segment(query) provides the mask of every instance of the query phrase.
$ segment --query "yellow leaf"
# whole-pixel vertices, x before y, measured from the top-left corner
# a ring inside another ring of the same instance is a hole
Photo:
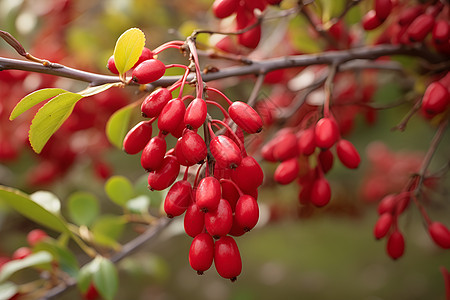
[[[119,38],[116,43],[114,51],[114,60],[116,67],[120,74],[123,74],[132,68],[139,58],[145,45],[145,35],[140,29],[136,28],[131,28],[124,32]]]

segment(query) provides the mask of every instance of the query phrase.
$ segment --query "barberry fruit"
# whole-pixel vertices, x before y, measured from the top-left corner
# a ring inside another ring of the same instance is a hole
[[[206,212],[215,210],[219,204],[221,196],[221,186],[219,180],[214,177],[208,176],[200,181],[197,187],[196,192],[196,202],[198,206],[202,211]]]
[[[46,232],[40,229],[35,229],[31,231],[30,231],[27,236],[27,241],[30,246],[33,247],[37,244],[46,239],[49,237]]]
[[[166,142],[164,138],[158,135],[152,138],[147,144],[144,148],[141,157],[141,164],[144,169],[148,171],[153,171],[159,168],[162,164],[165,154],[167,146]]]
[[[148,179],[149,189],[154,190],[163,190],[170,186],[176,179],[179,173],[180,169],[180,165],[175,157],[171,155],[167,155],[163,160],[160,167],[154,171],[148,174]]]
[[[405,248],[405,242],[402,233],[397,230],[396,230],[388,237],[387,247],[386,249],[388,254],[391,258],[395,260],[399,258],[403,255]]]
[[[155,117],[159,116],[159,115],[166,104],[172,99],[172,95],[168,89],[164,88],[161,88],[154,91],[149,95],[145,98],[141,106],[141,111],[143,116],[148,118]]]
[[[219,203],[216,209],[212,211],[208,211],[205,215],[205,227],[208,233],[215,238],[220,238],[218,237],[224,236],[228,234],[232,226],[233,222],[233,215],[231,207],[228,201],[222,198]]]
[[[223,135],[220,135],[213,138],[210,143],[210,150],[217,163],[220,167],[233,169],[239,166],[242,160],[241,153],[240,149],[233,140],[228,137]]]
[[[186,109],[184,104],[181,100],[177,99],[172,99],[165,105],[160,114],[158,120],[158,128],[165,134],[174,132],[179,128],[180,123],[184,125],[184,117]]]
[[[242,270],[242,262],[238,247],[235,241],[232,237],[228,236],[224,236],[217,240],[215,244],[214,257],[214,262],[216,269],[220,276],[235,281],[240,274]]]
[[[229,106],[228,111],[229,115],[234,122],[242,129],[248,133],[252,134],[260,132],[262,129],[262,124],[263,126],[262,120],[258,113],[248,104],[240,101],[235,101]]]
[[[202,126],[205,121],[207,114],[207,107],[206,103],[203,99],[199,98],[195,98],[188,106],[186,110],[184,118],[184,122],[188,128],[192,129],[196,129]]]
[[[204,214],[200,209],[198,205],[194,202],[187,208],[185,215],[184,216],[184,227],[186,234],[192,237],[194,237],[203,232],[204,228],[204,218],[205,218]]]
[[[193,240],[190,247],[189,252],[189,262],[192,268],[200,275],[211,267],[214,257],[214,241],[212,237],[207,233],[199,233]]]
[[[331,118],[324,117],[317,122],[315,126],[315,142],[316,146],[325,149],[327,149],[331,147],[338,141],[339,137],[339,128],[335,120]]]
[[[450,232],[448,228],[443,224],[437,221],[433,222],[428,226],[428,230],[430,235],[435,243],[439,246],[444,249],[449,249],[450,247]]]
[[[348,168],[353,169],[357,168],[359,166],[360,162],[360,158],[359,154],[354,146],[350,141],[344,139],[340,139],[336,144],[336,151],[339,159],[342,163],[342,164]]]
[[[239,197],[239,198],[236,204],[235,213],[235,219],[238,225],[246,232],[251,230],[257,224],[259,217],[259,208],[256,199],[249,195],[243,195]]]
[[[152,137],[152,124],[148,121],[141,121],[132,128],[126,135],[123,142],[123,148],[126,153],[131,154],[136,154],[142,151]]]
[[[178,216],[184,213],[192,201],[192,188],[190,183],[186,180],[181,180],[174,183],[168,192],[165,199],[164,204],[164,210],[169,218],[174,218],[172,217]]]
[[[385,213],[380,216],[379,217],[374,227],[374,235],[376,239],[380,239],[384,237],[388,232],[392,225],[393,221],[393,216],[389,213]]]

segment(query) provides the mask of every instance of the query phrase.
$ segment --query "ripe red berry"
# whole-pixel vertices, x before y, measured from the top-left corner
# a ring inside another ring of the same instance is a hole
[[[392,225],[393,221],[393,216],[389,213],[385,213],[380,216],[379,217],[374,227],[374,235],[376,239],[380,239],[384,237],[388,232]]]
[[[259,219],[259,208],[256,199],[249,195],[242,195],[238,200],[236,204],[235,213],[235,219],[238,225],[246,232],[251,230],[257,223]]]
[[[260,41],[261,37],[261,25],[257,23],[257,25],[250,29],[238,35],[238,43],[243,46],[251,49],[255,49],[258,45]],[[237,11],[236,17],[237,29],[240,30],[245,28],[251,26],[257,22],[256,18],[253,14],[253,10],[250,12],[244,8],[242,8]]]
[[[154,171],[148,174],[148,179],[149,189],[154,190],[163,190],[170,186],[176,179],[179,173],[180,169],[180,165],[177,160],[174,156],[168,155],[163,159],[161,167]]]
[[[184,227],[186,234],[192,237],[194,237],[203,232],[204,228],[204,220],[205,216],[204,214],[199,207],[194,201],[187,209],[185,214],[184,217]]]
[[[175,154],[177,158],[181,165],[187,166],[191,166],[198,163],[203,161],[206,157],[207,153],[207,147],[205,142],[201,136],[195,132],[191,130],[185,130],[184,134],[178,140],[175,147]]]
[[[178,99],[172,99],[165,105],[160,114],[158,120],[158,127],[164,134],[175,132],[178,128],[180,123],[182,123],[184,128],[184,117],[186,109],[183,102]]]
[[[375,3],[374,8],[377,18],[381,20],[382,21],[384,21],[390,14],[391,13],[393,4],[392,5],[392,0],[375,0]]]
[[[328,181],[324,178],[319,178],[315,180],[314,181],[311,187],[311,192],[310,197],[311,203],[318,207],[320,207],[324,206],[329,203],[329,202],[331,198],[331,189]]]
[[[136,154],[142,151],[152,137],[152,123],[145,121],[141,121],[132,128],[126,135],[123,142],[123,148],[126,153],[131,154]]]
[[[450,36],[450,25],[448,21],[446,20],[439,20],[437,21],[436,21],[434,26],[433,28],[432,35],[434,43],[439,44],[443,44],[448,43]]]
[[[287,131],[282,133],[280,132],[280,136],[276,138],[276,143],[273,147],[273,155],[276,160],[283,161],[293,158],[298,156],[299,152],[297,138],[295,134],[290,131]]]
[[[427,35],[431,32],[434,26],[434,17],[428,14],[423,14],[419,16],[409,25],[409,26],[406,32],[406,33],[408,37],[411,42],[420,42],[424,40]]]
[[[370,10],[363,16],[362,20],[362,24],[363,28],[367,31],[372,30],[378,27],[382,24],[382,20],[379,19],[376,14],[375,10]]]
[[[446,109],[450,103],[450,94],[447,88],[439,82],[437,81],[431,83],[427,88],[423,96],[421,108],[426,117],[432,117],[446,110]]]
[[[154,59],[148,59],[139,64],[132,72],[132,80],[137,83],[141,84],[145,84],[153,82],[161,78],[164,74],[166,69],[164,64],[160,60]]]
[[[249,192],[254,190],[258,188],[262,184],[264,176],[263,170],[257,161],[251,156],[247,156],[242,159],[240,165],[232,171],[231,175],[231,179],[236,183],[243,192]]]
[[[13,260],[18,260],[23,259],[32,254],[32,250],[28,247],[20,247],[13,252],[12,257]]]
[[[241,155],[241,151],[234,141],[228,137],[223,135],[220,135],[213,138],[210,143],[210,149],[211,153],[219,166],[224,168],[228,168],[232,169],[238,167],[240,164],[242,159]]]
[[[141,164],[144,169],[148,171],[153,171],[159,168],[162,164],[166,150],[167,145],[165,139],[160,136],[155,136],[150,140],[144,148],[141,157]]]
[[[274,180],[279,183],[283,185],[289,184],[290,183],[294,181],[298,176],[300,170],[300,166],[297,158],[291,158],[291,159],[281,162],[277,167],[274,173]]]
[[[239,0],[215,0],[212,7],[213,12],[216,17],[222,19],[227,17],[234,13],[237,9],[239,4]]]
[[[83,299],[88,300],[95,300],[99,299],[100,296],[98,291],[93,283],[90,283],[90,284],[87,290],[83,295]]]
[[[443,224],[439,222],[433,222],[428,226],[428,230],[434,242],[439,246],[444,249],[449,249],[450,247],[450,232],[448,228]]]
[[[142,52],[138,60],[133,67],[134,68],[135,68],[143,62],[149,59],[153,59],[154,57],[153,52],[148,48],[144,47]]]
[[[196,202],[198,206],[202,211],[206,212],[215,210],[219,204],[221,196],[221,185],[219,181],[214,177],[209,176],[202,179],[199,183],[196,190]]]
[[[235,186],[235,185],[229,182],[225,181],[222,181],[224,182],[221,182],[222,192],[222,198],[226,199],[229,202],[233,212],[235,211],[236,204],[240,196],[240,195]]]
[[[242,129],[251,134],[261,132],[263,123],[261,118],[257,112],[250,106],[246,103],[239,101],[235,101],[228,109],[229,115],[234,122]]]
[[[48,236],[46,232],[40,229],[35,229],[31,231],[30,231],[27,236],[27,241],[30,246],[33,247],[37,244],[44,240],[48,238]]]
[[[189,251],[189,262],[192,268],[200,275],[211,267],[214,257],[214,241],[212,237],[207,233],[201,233],[194,238],[191,244]]]
[[[389,236],[387,244],[387,252],[390,257],[395,260],[399,258],[403,255],[405,248],[405,244],[403,235],[397,230],[396,230]]]
[[[390,214],[394,213],[394,211],[396,203],[396,195],[394,194],[389,194],[384,197],[381,200],[378,205],[377,211],[379,215],[385,214],[386,213],[390,213]]]
[[[315,142],[316,146],[322,148],[327,149],[331,147],[336,143],[339,138],[339,128],[335,120],[331,118],[324,117],[317,122],[315,126]]]
[[[116,64],[115,66],[114,56],[112,56],[108,59],[106,67],[108,68],[108,70],[114,74],[119,74],[119,71],[117,69]]]
[[[165,199],[164,204],[164,210],[169,218],[174,218],[172,217],[178,216],[184,213],[192,201],[192,188],[190,183],[186,180],[181,180],[174,183],[168,192]]]
[[[326,150],[321,150],[318,156],[318,164],[319,162],[322,170],[322,171],[324,174],[328,172],[332,168],[334,160],[334,156],[332,152],[328,149],[324,149]]]
[[[399,25],[404,26],[408,25],[424,12],[424,10],[423,6],[419,5],[411,7],[410,7],[403,10],[399,13],[398,21]]]
[[[360,158],[359,154],[354,146],[350,141],[343,139],[342,139],[337,142],[336,147],[336,151],[339,159],[342,163],[342,164],[348,168],[353,169],[357,168],[359,166],[360,162]]]
[[[314,153],[316,147],[315,140],[315,134],[314,127],[312,127],[303,131],[303,132],[298,139],[298,146],[300,154],[307,156],[308,156]]]
[[[229,279],[234,282],[240,274],[242,270],[242,262],[237,244],[233,238],[229,236],[225,236],[217,240],[215,244],[214,262],[216,269],[220,276]]]
[[[205,228],[209,234],[216,238],[227,235],[232,227],[233,221],[233,215],[231,207],[228,201],[222,198],[219,203],[216,209],[212,211],[208,211],[205,215]]]
[[[159,115],[166,104],[172,99],[172,95],[168,89],[164,88],[161,88],[154,91],[149,95],[145,98],[141,106],[142,116],[150,118],[159,116]]]
[[[188,128],[192,129],[196,129],[202,126],[205,121],[207,114],[207,107],[206,103],[203,99],[199,98],[195,98],[188,106],[184,117],[184,122]]]

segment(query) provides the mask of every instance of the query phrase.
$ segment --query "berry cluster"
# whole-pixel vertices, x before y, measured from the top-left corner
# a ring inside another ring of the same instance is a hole
[[[238,247],[232,236],[240,236],[252,229],[259,220],[259,208],[257,202],[257,190],[263,180],[263,172],[257,161],[251,156],[247,154],[244,143],[244,133],[253,134],[260,132],[262,128],[262,119],[252,107],[241,101],[231,101],[220,91],[211,87],[198,87],[197,97],[189,95],[182,96],[184,84],[190,69],[186,69],[185,76],[171,86],[159,88],[147,96],[141,104],[142,116],[148,119],[140,122],[129,131],[123,140],[123,149],[129,154],[141,153],[141,165],[148,173],[148,186],[150,190],[163,190],[170,187],[164,202],[164,210],[169,219],[184,214],[184,227],[187,234],[194,238],[189,253],[189,260],[192,267],[200,274],[209,269],[213,261],[219,274],[223,277],[233,280],[240,274],[242,265]],[[208,99],[210,92],[220,95],[228,102],[228,109],[223,108],[219,103]],[[218,107],[223,115],[221,120],[212,118],[208,114],[208,104]],[[150,58],[137,65],[133,73],[133,80],[142,83],[141,78],[136,71]],[[175,146],[169,150],[166,139],[170,134],[177,139]],[[197,174],[194,181],[188,179],[189,170],[193,170]],[[179,96],[173,99],[172,92],[180,86]],[[153,136],[153,126],[155,122],[159,132]],[[203,125],[203,137],[198,131]],[[180,172],[184,172],[183,179],[178,178]]]
[[[430,83],[426,89],[422,99],[421,108],[422,113],[425,117],[430,119],[434,117],[447,111],[450,106],[450,71],[445,76],[439,80]]]

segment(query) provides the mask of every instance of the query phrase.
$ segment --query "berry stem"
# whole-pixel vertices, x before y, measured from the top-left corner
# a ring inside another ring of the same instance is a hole
[[[229,115],[227,111],[223,108],[223,106],[216,102],[211,100],[206,100],[204,101],[208,104],[214,105],[219,108],[226,119],[229,119]]]
[[[330,116],[330,111],[331,101],[333,89],[333,84],[336,73],[337,73],[338,65],[337,63],[333,63],[329,68],[330,70],[327,78],[324,84],[325,96],[324,108],[324,112],[323,113],[325,118],[329,118]]]
[[[209,91],[212,91],[220,95],[226,100],[229,105],[232,105],[233,103],[226,95],[219,90],[215,88],[211,87],[207,87],[205,88]]]
[[[228,130],[229,130],[232,135],[239,145],[239,147],[241,151],[244,150],[245,152],[245,150],[244,146],[242,142],[236,134],[229,126],[229,125],[222,121],[215,119],[210,122],[212,123],[217,123],[223,126]]]
[[[184,44],[184,41],[171,41],[161,45],[152,51],[153,54],[156,55],[167,49],[172,48],[180,49]]]
[[[244,194],[241,189],[240,189],[236,183],[229,179],[221,178],[223,179],[220,179],[221,184],[223,182],[227,182],[233,185],[238,192],[240,197],[244,195]]]

